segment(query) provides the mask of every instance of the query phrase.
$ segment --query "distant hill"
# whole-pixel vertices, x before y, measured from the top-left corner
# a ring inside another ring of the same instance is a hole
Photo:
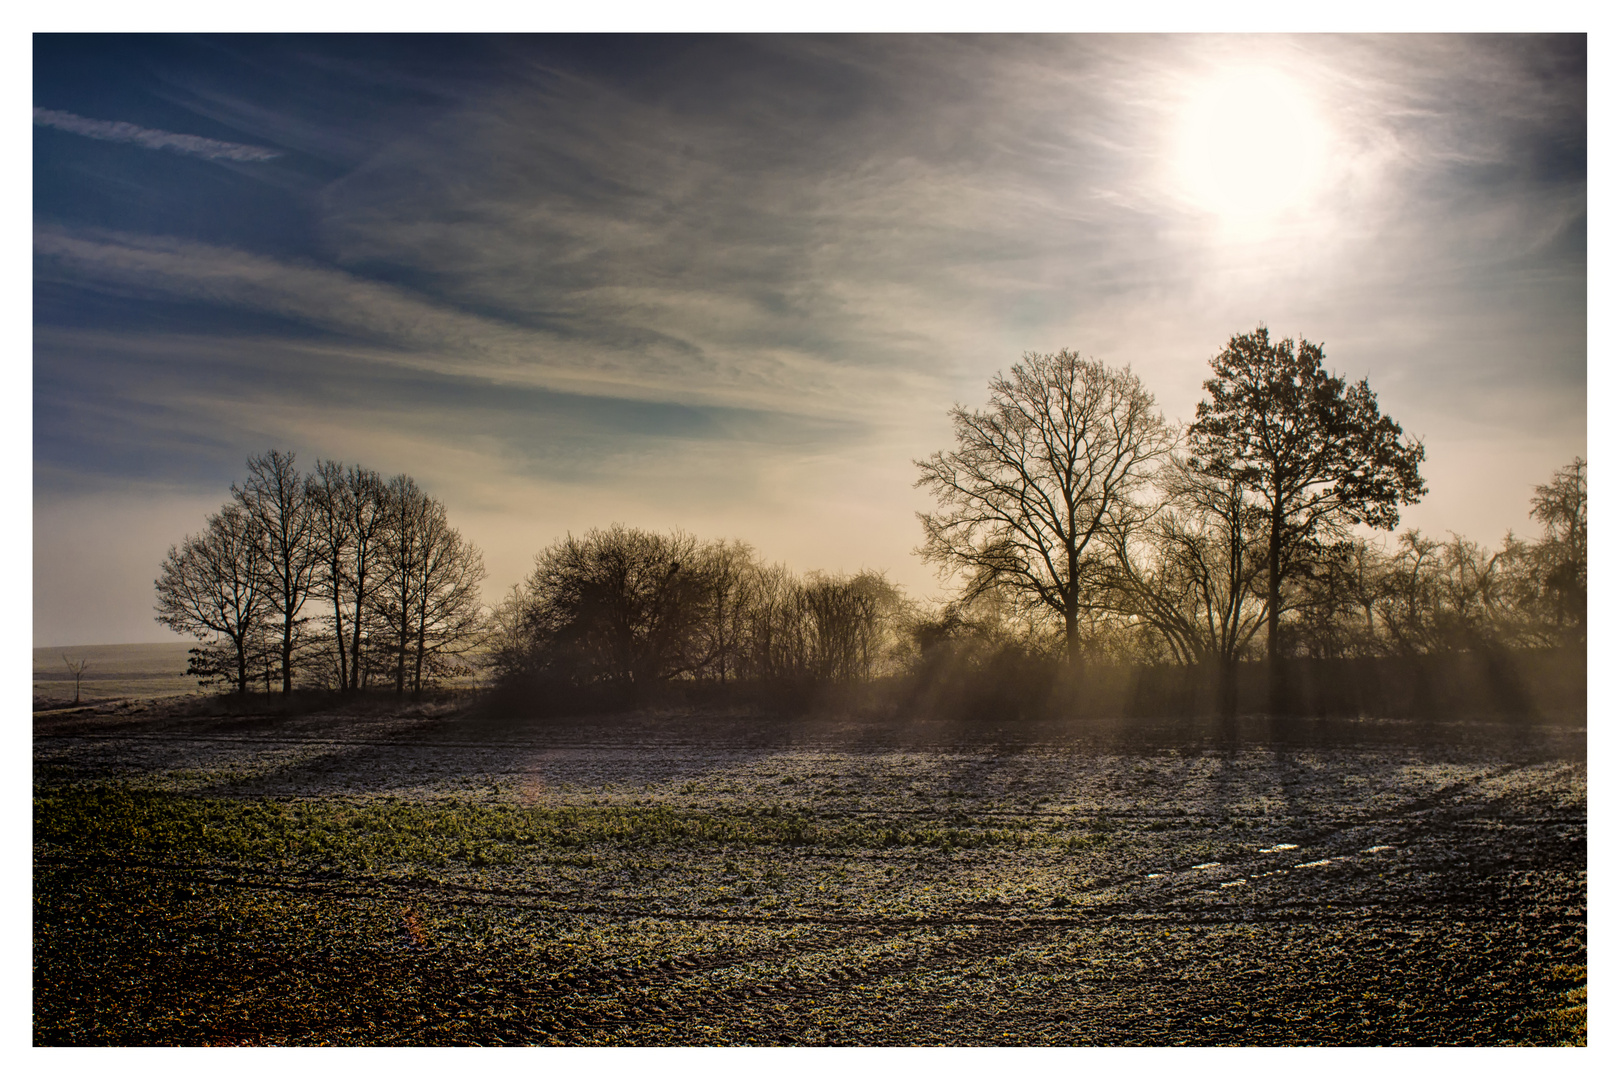
[[[183,642],[165,643],[37,647],[33,651],[33,696],[72,700],[74,689],[73,680],[62,657],[76,662],[88,661],[80,683],[81,700],[99,701],[116,698],[146,698],[198,692],[197,679],[185,675],[190,644]]]

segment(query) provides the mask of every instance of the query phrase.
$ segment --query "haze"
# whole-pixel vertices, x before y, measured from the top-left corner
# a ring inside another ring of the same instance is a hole
[[[491,602],[528,572],[535,552],[565,534],[612,523],[740,538],[798,570],[882,569],[919,599],[942,591],[920,559],[915,460],[949,444],[948,407],[983,403],[987,379],[1028,352],[1067,348],[1136,370],[1171,419],[1191,420],[1213,353],[1256,324],[1324,343],[1331,368],[1372,383],[1384,411],[1426,442],[1429,495],[1401,523],[1496,544],[1508,528],[1527,533],[1530,490],[1586,448],[1586,49],[1584,36],[1261,37],[98,38],[38,35],[34,55],[34,639],[37,645],[159,641],[151,585],[163,554],[226,499],[248,456],[277,448],[414,476],[485,553]]]

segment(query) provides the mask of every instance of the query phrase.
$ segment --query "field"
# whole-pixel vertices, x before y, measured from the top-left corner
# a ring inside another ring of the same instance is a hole
[[[1585,728],[1569,724],[1246,721],[1233,728],[1153,722],[962,729],[708,714],[515,723],[429,703],[373,715],[209,716],[184,703],[141,702],[35,714],[35,1042],[42,1044],[1481,1044],[1585,1042],[1586,889]]]
[[[44,647],[33,649],[33,691],[37,707],[72,702],[75,684],[63,657],[74,662],[87,661],[79,686],[81,702],[98,702],[116,699],[147,699],[194,693],[198,690],[197,679],[186,675],[189,644],[181,640],[170,643]]]

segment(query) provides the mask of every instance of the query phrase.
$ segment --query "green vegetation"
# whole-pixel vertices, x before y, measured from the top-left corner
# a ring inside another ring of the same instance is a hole
[[[358,802],[341,798],[288,801],[209,798],[102,786],[85,790],[62,790],[36,797],[35,842],[99,854],[141,853],[275,861],[307,860],[358,868],[411,863],[438,866],[460,861],[474,866],[512,864],[526,851],[608,844],[637,849],[656,845],[767,846],[777,845],[853,849],[905,847],[950,848],[1082,846],[1103,841],[1110,826],[1102,821],[1090,831],[953,826],[890,821],[821,822],[771,806],[743,807],[725,815],[657,806],[536,808],[465,801],[421,802],[387,799]]]

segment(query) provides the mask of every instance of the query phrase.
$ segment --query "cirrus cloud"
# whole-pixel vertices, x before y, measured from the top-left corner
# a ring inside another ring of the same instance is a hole
[[[170,151],[208,159],[219,159],[243,162],[266,161],[280,157],[281,153],[266,148],[141,127],[127,122],[90,119],[67,112],[37,107],[34,111],[34,124],[104,141],[132,143],[148,149]]]

